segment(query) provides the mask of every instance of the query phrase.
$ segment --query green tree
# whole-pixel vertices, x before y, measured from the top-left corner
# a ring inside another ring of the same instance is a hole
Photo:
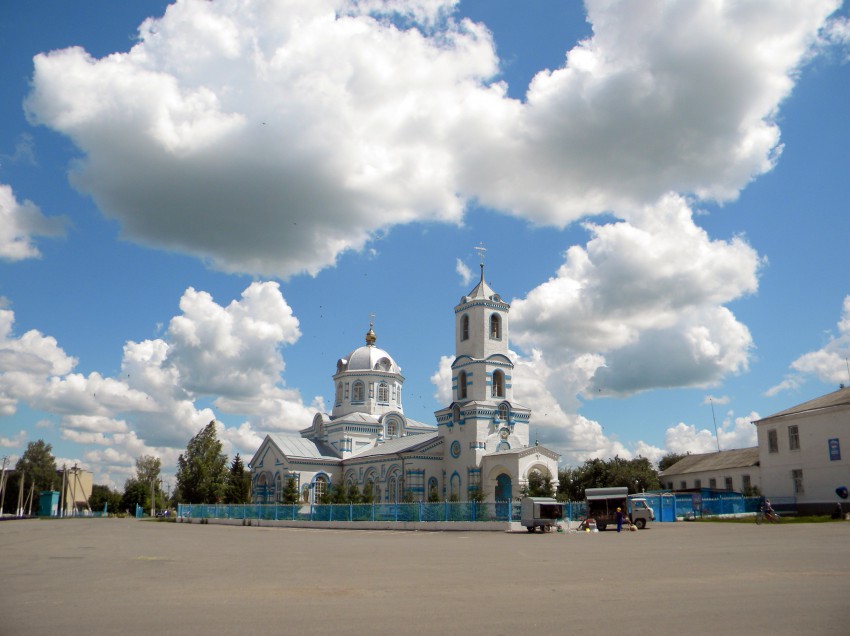
[[[361,502],[361,495],[356,483],[353,481],[349,483],[347,491],[347,498],[348,502],[356,504]]]
[[[661,485],[658,479],[658,474],[648,459],[641,457],[630,460],[626,460],[616,456],[611,460],[593,459],[588,460],[581,466],[574,469],[567,469],[559,473],[559,497],[563,499],[580,500],[584,499],[584,492],[586,488],[609,487],[619,486],[626,487],[630,493],[661,489]]]
[[[429,489],[428,498],[429,503],[435,503],[441,501],[439,493],[437,487],[433,487]]]
[[[542,474],[539,470],[533,470],[529,473],[527,485],[522,488],[523,494],[534,497],[551,497],[554,493],[551,476]]]
[[[103,511],[105,505],[108,512],[111,513],[117,512],[122,509],[121,503],[122,497],[122,493],[112,489],[108,485],[94,484],[92,490],[89,500],[89,505],[93,511]]]
[[[226,485],[226,502],[233,504],[249,503],[251,499],[251,478],[250,473],[247,473],[239,453],[237,453],[232,462],[227,476]]]
[[[180,500],[186,503],[217,503],[224,498],[227,469],[227,457],[222,451],[222,444],[217,437],[215,421],[212,421],[189,441],[186,452],[178,457],[178,468],[176,476]]]
[[[299,494],[295,478],[291,476],[286,479],[286,481],[283,492],[282,499],[283,503],[290,505],[298,503],[299,499]]]
[[[125,482],[124,491],[121,497],[120,504],[120,509],[131,515],[135,513],[136,506],[140,505],[143,509],[150,510],[150,484],[145,484],[134,477],[129,479]]]
[[[17,475],[25,474],[25,488],[28,488],[30,484],[35,483],[35,492],[50,490],[61,490],[61,477],[57,472],[57,467],[52,452],[52,445],[40,439],[34,442],[30,442],[16,465]]]
[[[25,502],[32,490],[34,499],[32,510],[37,512],[39,492],[47,490],[61,490],[62,478],[61,473],[57,473],[57,469],[52,452],[52,446],[42,440],[30,442],[15,466],[15,471],[10,473],[7,465],[7,479],[4,487],[3,512],[14,514],[17,508],[21,479],[24,479],[23,497]]]
[[[125,482],[124,489],[120,502],[120,509],[133,514],[137,505],[141,506],[146,512],[150,512],[151,506],[151,496],[152,490],[154,497],[154,507],[158,510],[165,508],[168,504],[162,488],[160,476],[161,470],[161,459],[147,455],[143,455],[136,459],[136,474]]]
[[[682,459],[690,455],[690,452],[683,454],[676,453],[670,452],[665,455],[659,460],[658,465],[658,471],[661,472],[672,466]]]

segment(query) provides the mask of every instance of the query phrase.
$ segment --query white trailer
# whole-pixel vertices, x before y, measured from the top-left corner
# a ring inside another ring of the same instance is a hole
[[[521,522],[528,532],[534,532],[539,527],[543,531],[548,531],[553,526],[557,525],[559,519],[563,518],[563,504],[553,498],[545,497],[532,497],[524,496],[521,501]]]

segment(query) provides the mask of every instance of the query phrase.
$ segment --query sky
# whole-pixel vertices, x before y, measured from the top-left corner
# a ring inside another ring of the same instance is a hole
[[[93,470],[95,482],[121,489],[140,455],[160,456],[167,477],[192,436],[214,418],[226,453],[250,459],[266,433],[296,433],[331,406],[336,361],[361,345],[372,320],[378,343],[402,366],[405,416],[433,425],[433,412],[449,403],[455,305],[477,283],[482,245],[487,283],[509,303],[514,401],[533,408],[531,437],[560,453],[563,467],[589,459],[707,452],[756,445],[752,421],[850,384],[850,212],[850,10],[837,0],[704,1],[590,0],[584,3],[549,0],[139,0],[135,2],[36,0],[0,5],[0,427],[0,454],[14,464],[31,440],[49,441],[58,462]]]

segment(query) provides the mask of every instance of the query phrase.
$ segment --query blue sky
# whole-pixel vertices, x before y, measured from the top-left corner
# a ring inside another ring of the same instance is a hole
[[[839,2],[595,2],[432,0],[76,3],[37,1],[0,6],[0,443],[0,453],[15,461],[30,440],[48,440],[60,460],[94,470],[96,482],[122,486],[139,454],[159,455],[169,473],[189,438],[215,417],[228,452],[250,457],[264,433],[301,430],[318,410],[328,410],[336,360],[361,344],[373,313],[378,342],[403,367],[405,415],[426,423],[448,401],[454,305],[476,282],[479,244],[486,246],[486,280],[510,303],[515,399],[534,410],[532,436],[560,452],[565,466],[591,458],[716,450],[712,404],[722,449],[755,444],[751,421],[850,383],[850,287],[847,276],[850,82],[848,8]]]

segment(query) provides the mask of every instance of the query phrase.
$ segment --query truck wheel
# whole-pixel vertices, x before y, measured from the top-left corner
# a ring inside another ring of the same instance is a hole
[[[640,519],[635,520],[634,525],[636,525],[638,529],[644,529],[646,525],[646,520],[642,518],[638,518]]]
[[[597,525],[597,529],[601,532],[605,530],[606,528],[606,524],[597,522],[596,527]]]
[[[526,528],[529,533],[533,533],[535,530],[535,526],[527,526]]]

